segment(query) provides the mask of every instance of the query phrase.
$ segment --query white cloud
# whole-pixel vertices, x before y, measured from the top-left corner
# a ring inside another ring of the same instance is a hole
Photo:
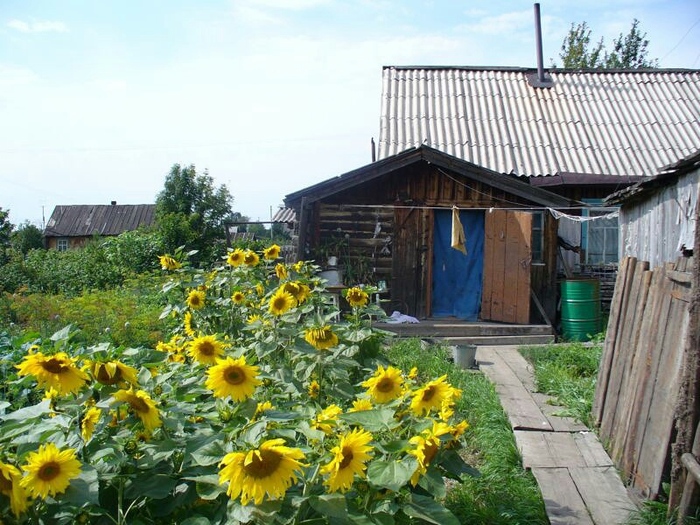
[[[475,23],[466,25],[464,29],[477,33],[491,35],[506,35],[512,32],[534,27],[534,16],[532,11],[517,11],[494,16],[483,17]]]
[[[68,32],[68,27],[63,22],[55,21],[42,21],[26,22],[21,20],[13,19],[6,24],[8,27],[24,33],[57,32]]]

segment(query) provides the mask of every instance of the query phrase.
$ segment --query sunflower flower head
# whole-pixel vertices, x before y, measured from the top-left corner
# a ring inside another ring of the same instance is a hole
[[[452,387],[447,381],[447,376],[444,375],[439,378],[431,381],[417,390],[412,396],[411,405],[411,409],[417,416],[425,415],[433,409],[438,410],[442,408],[444,402],[459,396],[459,390]]]
[[[387,403],[401,396],[403,392],[402,386],[404,381],[401,370],[389,365],[385,371],[383,366],[379,365],[373,376],[361,384],[367,389],[370,396],[376,403]]]
[[[231,299],[233,303],[239,305],[244,303],[246,299],[246,296],[244,292],[240,290],[235,290],[231,296]]]
[[[338,338],[329,325],[318,328],[310,328],[305,331],[305,340],[312,346],[318,350],[325,350],[338,345]]]
[[[297,480],[303,464],[304,454],[300,449],[284,446],[284,439],[278,438],[263,442],[256,450],[231,452],[225,456],[220,463],[219,480],[221,484],[228,483],[227,493],[231,499],[236,499],[240,496],[241,505],[246,505],[252,500],[255,505],[259,505],[266,499],[282,499],[286,492]]]
[[[207,378],[205,382],[206,388],[212,390],[215,397],[222,398],[230,397],[235,401],[240,402],[252,396],[256,388],[262,383],[257,377],[259,373],[259,367],[247,364],[244,356],[237,358],[228,357],[224,359],[219,359],[216,364],[207,370]]]
[[[278,289],[269,300],[269,312],[274,315],[281,316],[292,308],[295,307],[297,302],[291,294],[282,289]]]
[[[89,441],[93,434],[96,426],[98,424],[102,414],[102,410],[98,408],[93,406],[87,410],[82,419],[81,424],[81,435],[84,441]]]
[[[275,273],[278,279],[280,280],[284,280],[288,278],[288,273],[287,268],[284,264],[280,263],[278,263],[275,267]]]
[[[71,358],[64,352],[59,352],[53,355],[44,355],[41,351],[27,356],[17,367],[19,376],[30,375],[34,377],[40,387],[46,390],[53,390],[59,395],[78,392],[88,381],[88,375],[75,365],[75,360]]]
[[[193,310],[198,310],[204,307],[206,294],[203,290],[195,289],[190,291],[186,299],[186,303],[189,308]]]
[[[342,414],[342,408],[334,404],[333,403],[318,413],[315,419],[312,423],[312,426],[322,431],[326,434],[330,434],[332,432],[338,421],[338,416]]]
[[[242,249],[238,248],[229,252],[227,258],[227,263],[233,267],[237,267],[243,264],[244,260],[244,253]]]
[[[243,257],[243,261],[247,266],[252,267],[257,266],[260,260],[259,255],[253,250],[248,249],[244,251]]]
[[[216,336],[210,335],[205,336],[199,336],[189,343],[188,348],[188,353],[192,359],[202,364],[209,365],[215,364],[217,359],[223,356],[224,352],[223,343],[217,340]]]
[[[273,261],[279,258],[281,252],[281,248],[276,243],[263,250],[263,256],[265,260]]]
[[[318,398],[320,391],[320,387],[319,383],[315,380],[312,380],[307,389],[307,392],[310,398],[314,399]]]
[[[28,495],[25,489],[21,484],[22,475],[19,469],[13,465],[0,462],[0,493],[8,497],[10,501],[10,507],[15,516],[18,517],[28,508]]]
[[[138,373],[136,369],[119,361],[115,360],[114,361],[96,362],[92,366],[92,374],[94,379],[100,383],[106,385],[112,385],[125,382],[135,386],[138,382]]]
[[[408,442],[414,447],[407,452],[412,455],[418,460],[419,465],[411,479],[411,483],[415,486],[418,482],[421,476],[426,473],[429,465],[440,450],[441,440],[441,436],[451,434],[453,428],[443,422],[436,421],[431,428],[425,430],[420,434],[411,438]]]
[[[150,431],[161,426],[162,422],[158,408],[147,392],[140,390],[135,390],[119,390],[113,394],[115,401],[126,403],[133,412],[142,422],[146,430]]]
[[[362,289],[358,287],[351,287],[345,291],[345,297],[349,305],[354,308],[357,307],[362,307],[366,305],[368,301],[369,297],[367,293]]]
[[[178,269],[182,267],[181,263],[168,254],[167,254],[159,256],[159,262],[163,270],[172,271]]]
[[[54,497],[58,494],[65,492],[69,485],[71,480],[79,475],[81,470],[81,465],[76,456],[76,450],[69,448],[60,451],[54,443],[48,443],[41,446],[38,451],[30,452],[27,457],[27,463],[21,467],[27,473],[19,483],[30,493],[32,498],[40,498],[44,499],[48,496]]]
[[[193,327],[193,316],[190,311],[186,311],[184,315],[183,322],[183,327],[185,334],[190,337],[194,337],[195,333],[196,333]]]
[[[352,409],[349,409],[349,412],[355,412],[371,410],[374,408],[370,399],[364,398],[360,398],[353,401]]]
[[[283,284],[281,289],[291,294],[294,298],[297,304],[302,304],[310,295],[310,288],[306,285],[297,281],[291,281]]]
[[[368,444],[372,441],[372,434],[362,429],[357,428],[342,436],[338,445],[331,450],[332,460],[321,468],[320,472],[328,477],[325,482],[331,492],[345,492],[351,488],[356,475],[365,478],[366,463],[371,457],[370,453],[374,448]]]

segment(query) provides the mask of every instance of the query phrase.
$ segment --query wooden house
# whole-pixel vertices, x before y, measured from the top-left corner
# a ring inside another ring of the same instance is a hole
[[[451,317],[474,321],[478,319],[527,324],[534,318],[552,315],[555,308],[557,221],[547,210],[569,206],[569,200],[506,174],[497,173],[426,146],[419,146],[286,196],[285,205],[295,210],[299,221],[299,245],[304,258],[316,259],[322,265],[327,254],[337,256],[344,271],[344,282],[349,285],[387,283],[389,308],[417,317]],[[457,209],[466,239],[466,254],[451,247],[452,210]],[[535,311],[531,309],[532,289],[535,297]]]
[[[153,225],[155,220],[155,204],[119,205],[114,201],[109,205],[60,205],[56,206],[44,230],[45,247],[62,251],[82,246],[90,239],[96,237],[117,236],[125,232]]]

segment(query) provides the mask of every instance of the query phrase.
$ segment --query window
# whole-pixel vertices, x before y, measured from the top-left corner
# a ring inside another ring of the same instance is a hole
[[[582,240],[581,244],[585,254],[584,264],[594,264],[618,263],[618,236],[619,232],[618,217],[609,218],[593,220],[582,223]],[[583,216],[593,217],[606,215],[614,211],[610,208],[591,208],[583,211]]]
[[[57,251],[64,251],[68,250],[69,246],[69,242],[68,239],[64,238],[60,238],[58,239],[57,240],[57,246],[56,244]]]
[[[544,215],[542,211],[532,212],[532,227],[531,250],[532,263],[543,263]]]

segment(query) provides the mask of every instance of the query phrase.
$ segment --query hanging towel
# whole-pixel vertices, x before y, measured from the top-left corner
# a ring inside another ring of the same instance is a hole
[[[459,209],[455,206],[452,207],[452,218],[451,241],[451,247],[467,255],[467,252],[465,244],[466,240],[464,230],[459,217]]]

